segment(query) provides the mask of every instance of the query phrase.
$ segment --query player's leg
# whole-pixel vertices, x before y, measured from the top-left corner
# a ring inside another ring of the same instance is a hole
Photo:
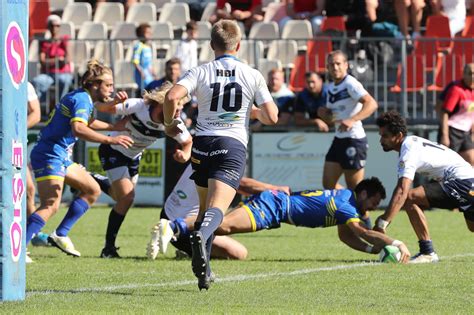
[[[428,183],[428,184],[414,188],[409,191],[407,199],[404,206],[412,226],[419,240],[419,253],[411,258],[411,263],[419,263],[436,262],[439,260],[437,255],[434,250],[433,244],[430,236],[428,224],[426,217],[422,209],[428,208],[431,206],[436,206],[436,198],[438,198],[442,192],[441,186],[437,183]]]
[[[343,174],[343,170],[339,163],[335,162],[327,161],[325,161],[323,171],[323,185],[324,189],[338,189],[341,187],[339,186],[338,181],[342,174]]]
[[[247,258],[248,252],[245,246],[239,242],[227,236],[215,236],[212,245],[211,258],[224,259],[244,260]]]
[[[27,217],[28,217],[36,210],[35,203],[35,195],[36,191],[32,176],[29,167],[27,167],[26,170],[26,175],[27,195]]]
[[[354,190],[358,183],[362,181],[364,178],[365,171],[364,167],[359,169],[347,169],[343,170],[344,175],[348,190],[349,189]]]
[[[344,139],[339,146],[338,150],[340,159],[339,162],[343,170],[348,190],[349,189],[354,190],[358,183],[362,181],[365,173],[364,168],[366,162],[368,146],[367,138],[363,138],[361,139]]]
[[[253,223],[247,209],[243,207],[240,207],[233,210],[224,216],[222,223],[216,231],[216,235],[226,235],[231,234],[240,233],[255,232],[255,223]]]
[[[469,230],[469,231],[474,232],[474,211],[470,211],[468,212],[464,212],[465,221],[467,226]]]

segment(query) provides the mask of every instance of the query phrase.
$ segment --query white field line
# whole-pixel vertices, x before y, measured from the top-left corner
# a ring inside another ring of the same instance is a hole
[[[353,269],[361,267],[374,266],[382,265],[382,263],[373,261],[354,264],[325,267],[318,268],[302,269],[286,272],[281,272],[263,273],[248,275],[237,275],[226,277],[218,278],[214,281],[217,283],[232,282],[237,282],[262,279],[280,277],[296,276],[301,275],[328,271]],[[156,283],[148,283],[130,284],[113,286],[89,288],[81,288],[66,290],[50,290],[27,292],[27,296],[41,295],[76,293],[85,293],[94,292],[92,293],[109,292],[125,289],[155,288],[166,287],[172,287],[192,285],[196,285],[196,279],[192,280],[188,280]],[[442,260],[449,260],[464,257],[474,257],[474,253],[468,253],[441,257]]]

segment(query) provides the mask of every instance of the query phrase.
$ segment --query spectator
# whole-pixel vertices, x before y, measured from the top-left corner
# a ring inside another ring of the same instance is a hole
[[[439,116],[440,124],[438,135],[438,142],[450,148],[454,151],[459,153],[469,164],[474,165],[474,145],[472,139],[472,130],[474,119],[474,96],[473,92],[474,86],[473,78],[474,72],[474,63],[469,63],[464,68],[462,80],[455,81],[449,84],[440,96]]]
[[[449,24],[452,38],[453,37],[464,29],[466,17],[466,2],[474,2],[473,0],[430,0],[433,14],[441,14],[447,16],[449,19]]]
[[[135,80],[139,88],[139,91],[143,89],[155,79],[155,74],[153,68],[152,49],[149,43],[152,33],[151,26],[147,23],[142,23],[137,27],[136,32],[137,37],[141,40],[134,45],[133,52],[132,62],[135,67]]]
[[[181,62],[181,69],[183,73],[192,68],[198,66],[198,46],[196,40],[198,33],[197,23],[195,21],[191,21],[186,24],[186,38],[182,39],[176,49],[175,57],[179,58]]]
[[[148,91],[158,88],[166,82],[168,81],[174,84],[177,82],[181,75],[181,62],[179,58],[171,58],[166,62],[165,67],[165,75],[162,79],[155,80],[148,84],[145,89]]]
[[[327,94],[323,81],[320,75],[315,72],[309,72],[305,74],[306,84],[305,89],[298,94],[296,100],[294,108],[295,124],[298,126],[316,126],[320,132],[328,132],[330,127],[319,117],[317,112],[319,107],[325,106]],[[308,114],[309,118],[305,118],[306,114]]]
[[[346,28],[350,31],[362,30],[363,34],[370,34],[372,24],[376,19],[376,10],[378,6],[378,1],[374,0],[333,0],[327,1],[325,7],[327,16],[343,16],[346,23]]]
[[[287,125],[290,121],[295,99],[295,95],[287,86],[284,82],[284,74],[283,70],[274,68],[268,72],[268,80],[267,84],[272,97],[277,105],[279,113],[278,125]]]
[[[408,28],[411,21],[412,27],[413,32],[411,37],[414,38],[421,36],[420,29],[423,12],[423,8],[425,7],[425,0],[397,0],[399,1],[394,1],[394,5],[397,16],[398,22],[399,27],[402,34],[405,38],[410,38],[410,34],[408,32]]]
[[[32,81],[39,99],[44,102],[46,98],[46,94],[48,90],[53,84],[57,84],[58,90],[57,90],[59,98],[62,98],[69,90],[73,79],[73,75],[71,69],[68,36],[60,36],[59,30],[61,19],[58,15],[50,15],[47,20],[47,27],[51,34],[51,38],[40,43],[40,55],[41,71],[42,73],[35,77]]]
[[[262,2],[261,0],[249,0],[245,1],[239,0],[231,0],[229,1],[217,0],[216,13],[210,17],[209,21],[213,24],[221,19],[232,19],[241,22],[245,25],[246,33],[248,33],[251,27],[254,22],[263,21]],[[230,13],[228,9],[226,5],[230,6]]]
[[[307,19],[311,22],[313,31],[314,35],[315,34],[319,33],[320,26],[324,17],[322,12],[325,6],[326,0],[315,0],[311,1],[303,0],[286,0],[285,3],[287,16],[282,19],[279,23],[280,29],[283,29],[284,25],[290,20],[302,20]]]

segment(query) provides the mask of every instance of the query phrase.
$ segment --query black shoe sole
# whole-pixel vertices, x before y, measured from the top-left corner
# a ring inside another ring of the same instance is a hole
[[[55,247],[62,251],[64,253],[70,256],[75,257],[80,257],[80,256],[75,255],[68,252],[63,249],[58,245],[56,243],[52,238],[48,236],[48,240],[49,244],[50,244]]]
[[[190,236],[190,240],[192,249],[192,269],[194,274],[198,279],[198,286],[200,290],[204,289],[208,290],[210,286],[210,278],[207,274],[207,267],[208,265],[207,254],[204,240],[203,239],[202,233],[198,231],[193,231]]]

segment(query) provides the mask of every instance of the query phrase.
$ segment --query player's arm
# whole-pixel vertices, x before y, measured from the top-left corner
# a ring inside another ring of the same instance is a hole
[[[115,114],[121,109],[119,108],[124,106],[123,102],[127,99],[128,99],[128,94],[124,91],[118,91],[113,99],[109,99],[108,101],[104,102],[97,101],[94,103],[94,107],[100,112],[112,114]]]
[[[373,245],[372,252],[377,254],[385,245],[391,245],[395,246],[399,248],[401,253],[401,257],[400,262],[406,263],[411,255],[408,249],[404,243],[400,241],[395,240],[384,234],[376,231],[367,229],[358,222],[349,222],[346,224],[353,233],[355,237],[360,238],[364,240]],[[365,249],[362,251],[366,252],[369,251]]]
[[[182,122],[176,118],[180,110],[181,110],[180,105],[181,100],[188,95],[188,91],[183,85],[176,84],[168,91],[165,97],[163,108],[164,120],[165,130],[168,135],[172,136],[176,135],[171,131],[174,131],[176,126]]]
[[[385,213],[378,217],[376,221],[374,229],[381,232],[385,232],[385,229],[398,213],[403,206],[408,196],[408,193],[411,187],[412,180],[406,177],[400,177],[392,195],[389,205]]]
[[[282,191],[289,195],[290,193],[290,188],[287,186],[278,186],[266,183],[247,177],[243,177],[240,182],[238,190],[238,193],[244,195],[251,195],[260,193],[266,190],[277,190]]]
[[[268,102],[266,102],[257,107],[257,106],[253,105],[252,108],[251,115],[251,119],[255,119],[259,120],[262,124],[267,125],[274,125],[278,123],[278,108],[276,104],[272,101]]]
[[[328,108],[324,106],[322,106],[318,108],[317,113],[320,118],[327,124],[329,125],[333,125],[334,123],[334,116],[331,109]]]
[[[121,145],[126,148],[130,147],[133,143],[133,141],[130,137],[123,135],[113,137],[101,134],[95,131],[89,127],[82,121],[76,120],[71,121],[71,129],[74,136],[86,141],[88,141],[106,144],[116,144]],[[97,120],[93,122],[98,122]]]
[[[35,99],[27,102],[28,109],[27,122],[27,128],[30,128],[40,122],[41,116],[41,112],[39,100],[37,98]]]
[[[181,163],[185,163],[190,159],[191,155],[192,144],[193,144],[191,135],[189,135],[188,139],[181,143],[181,149],[177,149],[173,156],[173,157],[177,162]]]
[[[359,101],[362,105],[362,109],[358,113],[351,117],[347,119],[342,120],[339,129],[342,131],[346,131],[352,128],[353,124],[358,121],[364,120],[372,115],[378,107],[378,105],[374,98],[370,94],[366,94],[359,99]]]

